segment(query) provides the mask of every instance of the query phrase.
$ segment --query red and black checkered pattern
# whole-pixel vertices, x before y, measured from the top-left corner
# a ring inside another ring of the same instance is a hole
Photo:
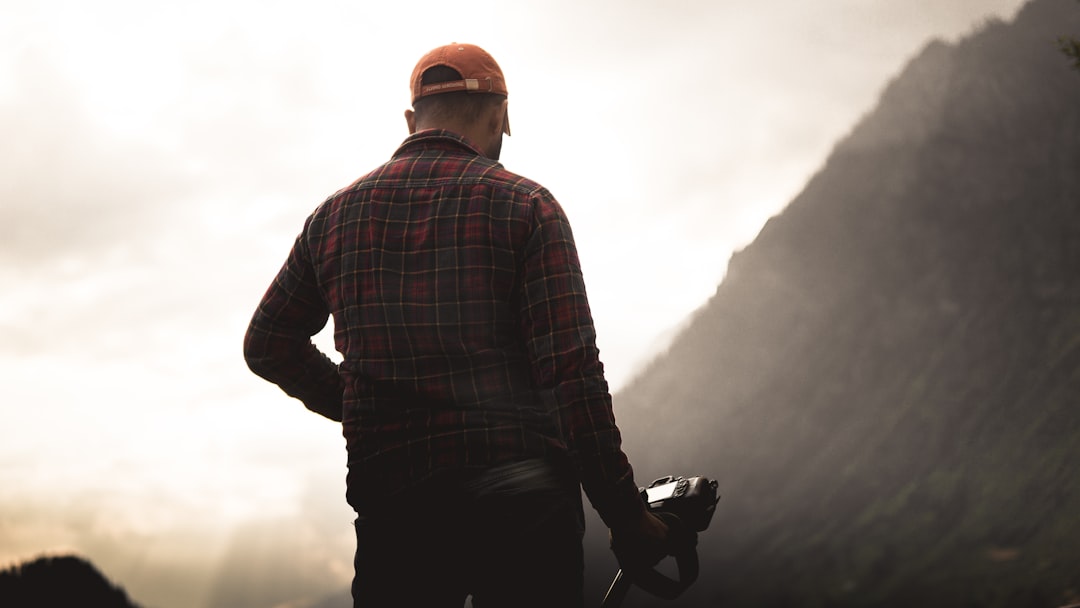
[[[572,232],[562,208],[545,187],[507,171],[454,133],[432,130],[410,135],[389,162],[327,199],[308,219],[287,260],[257,309],[244,342],[249,367],[317,412],[342,422],[349,456],[349,499],[357,507],[369,499],[368,492],[386,493],[404,489],[438,470],[491,465],[525,458],[573,455],[588,497],[608,524],[639,515],[642,506],[614,419]],[[345,358],[339,368],[315,348],[309,339],[321,329],[333,314],[336,348]]]

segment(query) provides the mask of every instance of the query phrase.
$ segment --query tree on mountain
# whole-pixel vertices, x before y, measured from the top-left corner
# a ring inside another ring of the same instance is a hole
[[[1060,36],[1058,39],[1058,46],[1065,55],[1070,58],[1075,69],[1080,70],[1080,39],[1072,36]]]
[[[1072,60],[1073,66],[1075,69],[1080,70],[1080,39],[1062,36],[1058,38],[1058,45],[1062,52]]]

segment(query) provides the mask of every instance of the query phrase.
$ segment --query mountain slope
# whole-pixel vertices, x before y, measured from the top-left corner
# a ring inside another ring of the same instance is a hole
[[[112,584],[89,561],[73,556],[56,556],[39,558],[0,570],[0,606],[33,607],[92,606],[96,608],[136,608],[136,604],[132,603],[123,589]]]
[[[732,258],[724,283],[671,348],[615,399],[617,412],[641,481],[670,472],[716,476],[725,497],[702,544],[704,576],[693,597],[736,605],[1048,606],[1080,597],[1080,392],[1080,79],[1054,45],[1058,35],[1080,32],[1080,6],[1059,0],[1033,0],[1009,24],[994,22],[955,45],[933,42],[909,64],[787,209],[767,224],[753,244]]]

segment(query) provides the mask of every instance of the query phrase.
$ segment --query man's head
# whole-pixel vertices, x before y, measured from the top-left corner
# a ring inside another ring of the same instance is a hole
[[[421,129],[438,128],[457,132],[481,147],[486,156],[498,160],[501,151],[502,135],[510,133],[507,111],[507,87],[501,70],[490,54],[475,45],[455,43],[431,50],[417,64],[413,71],[411,83],[413,108],[404,113],[411,134]]]

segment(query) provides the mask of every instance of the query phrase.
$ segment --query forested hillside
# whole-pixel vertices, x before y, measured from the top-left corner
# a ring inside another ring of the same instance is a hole
[[[959,43],[932,42],[915,57],[785,211],[768,223],[754,242],[730,260],[727,277],[671,348],[616,398],[616,411],[642,484],[663,473],[702,474],[718,478],[723,496],[711,529],[702,536],[703,576],[684,605],[753,606],[1054,606],[1080,601],[1080,76],[1057,46],[1059,36],[1080,34],[1080,4],[1058,0],[1032,0],[1011,23],[990,22]],[[638,592],[625,605],[653,605]]]

